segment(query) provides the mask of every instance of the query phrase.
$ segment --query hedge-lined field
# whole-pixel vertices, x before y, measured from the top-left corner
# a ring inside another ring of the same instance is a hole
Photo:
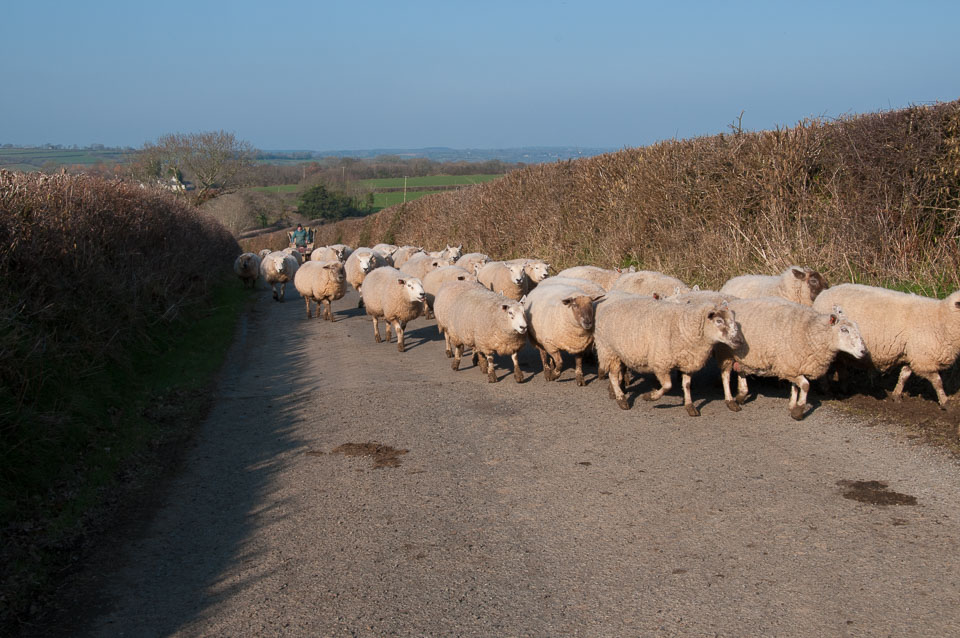
[[[715,287],[731,276],[748,272],[775,273],[794,263],[810,265],[825,273],[830,281],[855,281],[908,288],[936,296],[960,287],[960,101],[845,118],[835,121],[806,121],[793,128],[754,133],[740,132],[664,143],[578,160],[530,166],[495,181],[394,206],[366,218],[322,226],[318,242],[369,245],[381,242],[441,247],[450,242],[500,258],[526,256],[543,258],[558,267],[589,263],[605,266],[633,264],[669,273],[686,281]]]

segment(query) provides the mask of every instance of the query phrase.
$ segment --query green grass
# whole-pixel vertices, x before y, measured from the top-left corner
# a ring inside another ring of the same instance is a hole
[[[404,193],[400,192],[374,193],[373,209],[378,210],[401,203],[405,201],[409,202],[424,196],[432,194],[436,194],[437,191],[407,191],[405,200]]]
[[[123,162],[129,159],[133,152],[116,149],[93,150],[89,149],[52,149],[30,148],[0,148],[0,168],[11,170],[36,170],[49,163],[59,166],[66,165]]]
[[[479,175],[448,176],[443,175],[406,178],[406,187],[411,188],[430,186],[441,186],[468,185],[486,182],[502,177],[502,175],[477,174]],[[373,188],[400,188],[404,187],[405,178],[390,178],[359,180],[357,183],[369,186]]]
[[[161,449],[184,444],[202,420],[212,401],[211,389],[232,340],[238,319],[254,292],[244,290],[232,276],[212,288],[208,302],[189,311],[178,323],[153,327],[128,349],[124,358],[101,369],[75,375],[72,386],[69,382],[51,390],[50,404],[64,406],[60,420],[47,422],[42,415],[29,415],[20,421],[26,432],[19,450],[4,450],[4,480],[0,487],[0,530],[8,530],[12,536],[3,538],[4,577],[0,579],[0,635],[6,624],[52,590],[78,538],[98,516],[112,495],[128,493],[153,482],[163,470]],[[14,531],[23,526],[31,530],[28,535]]]
[[[301,189],[301,185],[297,184],[287,184],[283,185],[256,187],[249,188],[253,191],[283,193],[293,193],[297,192]]]

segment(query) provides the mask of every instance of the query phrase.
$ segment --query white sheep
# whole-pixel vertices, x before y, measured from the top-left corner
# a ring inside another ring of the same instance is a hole
[[[260,250],[257,254],[258,256],[261,260],[272,252],[275,252],[271,249],[269,248],[265,248]]]
[[[352,252],[344,264],[346,277],[348,282],[358,293],[362,293],[362,286],[365,276],[370,272],[376,268],[387,265],[384,259],[370,248],[361,247]],[[362,295],[357,307],[363,307]]]
[[[391,323],[396,332],[399,352],[404,352],[404,330],[407,323],[420,315],[424,305],[424,290],[420,279],[408,277],[393,267],[384,266],[371,271],[364,280],[361,294],[367,313],[372,319],[376,342],[381,343],[378,320],[383,319],[386,325],[386,342],[391,340]]]
[[[580,278],[563,276],[558,275],[549,277],[540,283],[537,287],[547,287],[556,285],[561,286],[572,286],[577,288],[589,296],[594,297],[599,297],[603,295],[607,292],[601,285],[589,280]]]
[[[725,401],[731,410],[738,412],[748,393],[746,375],[775,377],[792,382],[789,409],[792,419],[800,420],[805,412],[807,396],[810,386],[809,379],[815,379],[825,374],[839,352],[845,352],[856,358],[862,358],[867,351],[856,323],[847,318],[838,306],[829,314],[776,297],[749,298],[729,301],[729,307],[734,311],[743,341],[739,347],[718,346],[713,354],[720,367]],[[738,373],[738,389],[736,397],[731,396],[730,379],[732,371]]]
[[[664,301],[675,303],[693,304],[710,303],[718,304],[726,301],[727,303],[740,298],[730,294],[726,294],[711,290],[701,290],[695,287],[693,290],[677,294],[670,295],[663,297]]]
[[[453,264],[462,257],[462,244],[452,248],[448,243],[443,251],[435,251],[427,253],[432,257],[444,259]]]
[[[501,261],[489,262],[481,267],[477,273],[478,280],[485,288],[515,300],[522,298],[526,291],[527,279],[523,264],[515,264],[509,265]]]
[[[319,319],[321,304],[323,305],[323,316],[325,320],[334,321],[331,305],[332,301],[342,298],[345,293],[345,277],[343,265],[338,259],[320,262],[316,261],[309,261],[299,268],[294,276],[294,284],[298,292],[305,301],[307,318],[311,318],[311,302],[315,302],[317,306],[317,316]]]
[[[557,284],[546,286],[538,286],[525,297],[523,303],[528,326],[528,335],[531,342],[538,350],[542,359],[545,381],[552,381],[559,378],[563,369],[562,350],[575,356],[576,381],[578,386],[585,386],[582,367],[583,353],[592,347],[595,315],[595,303],[604,295],[589,296],[576,286]]]
[[[397,245],[381,243],[374,246],[372,250],[383,258],[385,263],[388,265],[393,266],[393,255],[399,248]]]
[[[261,278],[266,284],[271,287],[274,300],[283,302],[286,283],[292,280],[299,267],[297,260],[293,255],[282,251],[274,251],[262,259],[260,268]]]
[[[243,287],[246,288],[249,281],[251,288],[255,287],[260,271],[261,258],[255,253],[246,252],[238,256],[234,263],[234,271],[240,279]]]
[[[517,263],[522,264],[527,278],[525,292],[528,292],[536,287],[540,283],[549,277],[550,264],[540,259],[522,258],[504,261],[506,264],[511,265]]]
[[[571,267],[559,272],[556,276],[563,277],[572,277],[591,281],[603,287],[605,291],[610,291],[616,281],[622,273],[619,269],[615,270],[609,270],[589,265]]]
[[[509,355],[513,363],[515,381],[523,382],[523,374],[520,368],[517,354],[526,342],[527,323],[522,305],[518,302],[488,290],[478,283],[467,281],[454,281],[443,284],[437,294],[434,305],[438,325],[444,333],[448,352],[453,348],[454,359],[451,369],[458,370],[464,346],[472,348],[481,370],[488,375],[488,382],[497,382],[493,354]]]
[[[691,376],[705,365],[716,343],[723,343],[735,348],[741,342],[734,314],[725,304],[672,304],[648,297],[623,293],[612,293],[598,304],[596,313],[595,340],[599,368],[609,376],[610,394],[622,409],[629,409],[630,405],[621,386],[623,366],[639,372],[653,372],[661,385],[660,389],[642,395],[643,400],[656,401],[672,388],[671,372],[678,369],[681,373],[685,407],[690,416],[699,416],[699,411],[692,402],[690,390]]]
[[[393,266],[398,269],[412,257],[419,254],[425,254],[422,247],[405,245],[398,248],[392,255],[393,262]]]
[[[459,266],[451,265],[431,270],[422,279],[427,307],[432,311],[436,295],[442,285],[451,281],[477,281],[476,275]]]
[[[825,278],[818,272],[807,267],[791,266],[779,275],[744,275],[732,278],[721,287],[720,292],[734,295],[741,298],[768,297],[767,296],[781,297],[793,302],[812,307],[814,301],[821,292],[829,287]]]
[[[881,372],[901,367],[896,386],[891,396],[894,401],[901,401],[905,382],[914,372],[931,383],[937,395],[940,407],[945,409],[948,398],[944,390],[940,372],[950,367],[960,354],[960,290],[942,300],[875,287],[856,284],[842,284],[822,292],[814,303],[814,308],[820,310],[839,304],[851,320],[857,323],[869,354],[867,363]]]
[[[689,292],[691,288],[677,278],[655,271],[637,271],[622,273],[615,281],[610,290],[642,295],[654,295],[664,298]]]
[[[303,264],[304,260],[303,255],[296,247],[289,247],[285,248],[280,252],[293,256],[297,262],[298,266]]]
[[[312,250],[309,260],[314,262],[335,260],[343,263],[346,258],[342,249],[338,247],[330,246],[325,246]]]
[[[407,260],[399,270],[405,274],[422,280],[430,271],[446,266],[451,265],[451,262],[445,259],[434,257],[425,254],[423,255],[416,255]]]
[[[462,255],[461,257],[456,260],[455,265],[459,266],[472,273],[476,274],[481,267],[488,262],[491,261],[489,256],[485,254],[476,252]]]
[[[340,258],[341,262],[345,262],[345,261],[353,251],[350,247],[346,245],[341,243],[336,244],[332,244],[327,247],[337,250],[336,251],[341,254]]]

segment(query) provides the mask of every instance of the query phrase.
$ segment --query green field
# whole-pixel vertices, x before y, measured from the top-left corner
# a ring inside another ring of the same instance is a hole
[[[423,196],[437,193],[443,191],[407,191],[405,200],[404,199],[404,194],[401,190],[400,192],[374,193],[374,197],[373,210],[379,210],[391,206],[402,203],[406,201],[408,202]]]
[[[26,171],[37,170],[47,165],[53,165],[60,166],[67,165],[107,163],[127,161],[134,151],[122,149],[57,149],[35,148],[0,148],[0,168]]]
[[[488,175],[487,174],[451,176],[442,175],[421,177],[370,179],[357,181],[373,188],[403,188],[406,180],[406,187],[411,188],[433,186],[444,186],[469,185],[491,181],[503,176],[498,174]]]
[[[298,184],[287,184],[283,185],[269,186],[251,188],[252,191],[270,192],[283,193],[291,193],[298,192],[302,187]]]

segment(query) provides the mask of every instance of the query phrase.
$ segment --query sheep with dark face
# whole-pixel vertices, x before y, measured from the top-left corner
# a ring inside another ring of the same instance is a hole
[[[563,370],[562,351],[575,355],[576,379],[578,386],[585,386],[582,365],[583,355],[593,344],[594,336],[595,304],[602,296],[585,294],[581,289],[574,286],[561,285],[538,286],[524,298],[523,303],[527,319],[529,340],[538,350],[542,359],[545,381],[552,381],[559,378]]]
[[[255,287],[260,273],[260,267],[261,259],[256,253],[247,252],[238,256],[234,263],[234,271],[240,279],[244,289],[249,282],[251,288]]]
[[[818,272],[810,268],[804,267],[792,266],[778,276],[758,275],[752,274],[735,277],[727,281],[719,292],[736,296],[742,298],[766,297],[770,296],[783,298],[802,305],[812,306],[818,295],[829,287],[825,278]]]

